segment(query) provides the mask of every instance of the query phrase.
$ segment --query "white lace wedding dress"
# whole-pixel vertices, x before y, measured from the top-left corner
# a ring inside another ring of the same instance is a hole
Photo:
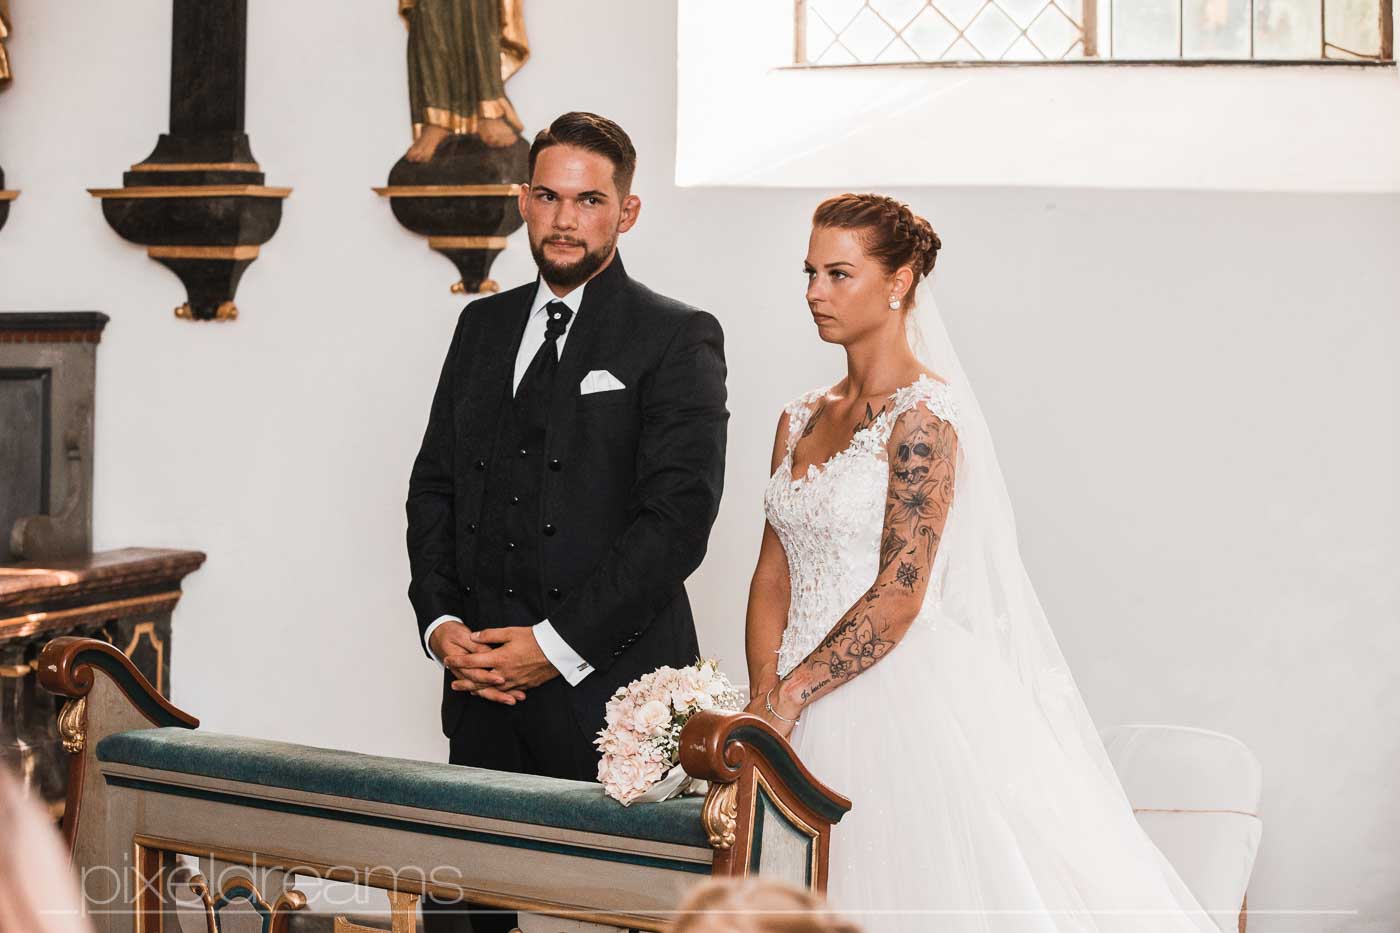
[[[932,570],[925,604],[906,636],[875,665],[806,708],[791,740],[813,775],[852,800],[853,808],[834,829],[828,891],[830,902],[872,931],[1169,931],[1219,933],[1168,863],[1141,830],[1094,734],[1085,738],[1087,716],[1068,672],[1056,667],[1033,676],[1011,658],[1007,629],[1017,624],[1014,610],[992,619],[962,618],[977,602],[967,597],[945,607],[944,590],[960,586],[957,536],[977,532],[959,512],[965,494],[960,463],[951,513]],[[823,389],[789,404],[787,456],[771,478],[765,494],[765,514],[783,544],[790,567],[791,604],[778,656],[782,675],[804,659],[876,579],[888,478],[885,448],[896,417],[921,404],[963,433],[956,387],[925,377],[891,396],[891,405],[831,460],[792,477],[794,448]],[[1065,727],[1077,714],[1080,728]]]

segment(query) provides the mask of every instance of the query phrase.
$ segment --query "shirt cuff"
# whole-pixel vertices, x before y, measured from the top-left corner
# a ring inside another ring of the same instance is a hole
[[[571,686],[575,686],[595,669],[572,649],[557,632],[548,620],[544,620],[531,627],[542,652],[545,656]]]
[[[433,621],[426,629],[423,636],[423,645],[429,657],[437,663],[442,664],[442,660],[434,654],[430,646],[431,637],[435,629],[444,623],[449,621],[462,622],[461,618],[448,614],[444,614]]]

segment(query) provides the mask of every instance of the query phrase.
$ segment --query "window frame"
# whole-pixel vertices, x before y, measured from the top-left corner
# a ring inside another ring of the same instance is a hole
[[[1112,57],[1112,11],[1116,0],[1083,0],[1083,39],[1084,53],[1083,57],[1039,60],[1008,60],[1004,59],[891,62],[867,62],[823,64],[806,61],[808,53],[806,34],[808,0],[793,0],[793,61],[784,68],[795,70],[871,68],[942,68],[1080,66],[1163,66],[1186,67],[1227,65],[1260,67],[1305,65],[1361,67],[1393,67],[1396,63],[1394,56],[1394,0],[1378,0],[1380,23],[1380,49],[1377,57],[1325,58],[1327,48],[1339,48],[1326,40],[1325,21],[1327,0],[1319,0],[1324,24],[1321,36],[1320,57],[1296,59],[1266,58],[1185,58],[1145,59]],[[1098,56],[1100,3],[1107,5],[1109,13],[1110,56]],[[1178,29],[1178,50],[1183,48],[1185,29]],[[1251,23],[1256,0],[1249,0]],[[1254,30],[1250,30],[1251,56],[1254,43]],[[1179,7],[1184,7],[1185,0],[1178,0]]]

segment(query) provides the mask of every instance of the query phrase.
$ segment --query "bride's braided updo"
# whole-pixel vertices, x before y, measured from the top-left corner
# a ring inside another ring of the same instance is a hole
[[[914,291],[920,280],[932,272],[942,242],[927,220],[913,212],[907,204],[884,195],[847,193],[829,198],[816,207],[813,217],[813,226],[857,231],[868,255],[877,260],[887,272],[891,273],[903,266],[908,266],[914,275],[909,291],[904,297],[904,305],[912,308]]]

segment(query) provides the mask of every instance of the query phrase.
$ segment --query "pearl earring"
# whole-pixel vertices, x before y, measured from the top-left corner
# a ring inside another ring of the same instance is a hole
[[[901,307],[901,303],[899,299],[892,297],[889,302],[889,306],[892,311],[897,310]]]

